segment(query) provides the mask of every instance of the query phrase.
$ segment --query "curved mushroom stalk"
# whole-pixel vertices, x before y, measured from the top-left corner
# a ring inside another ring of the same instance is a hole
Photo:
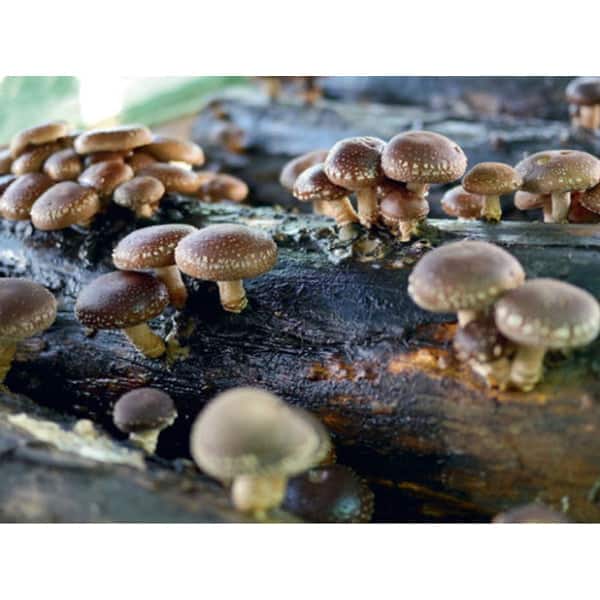
[[[566,223],[568,219],[567,219],[571,201],[571,193],[568,191],[557,191],[551,193],[552,201],[552,209],[551,214],[552,222],[557,223]]]
[[[217,283],[219,290],[221,304],[224,310],[235,313],[239,313],[245,309],[248,303],[242,280],[236,280],[234,281],[218,281]]]
[[[360,219],[358,215],[347,197],[339,200],[328,201],[328,216],[332,217],[336,222],[338,226],[343,227],[352,223],[359,223]]]
[[[355,191],[356,195],[358,207],[358,217],[361,225],[369,230],[378,220],[378,209],[377,192],[376,188],[365,188]]]
[[[176,309],[181,310],[186,304],[188,296],[187,290],[184,283],[179,270],[175,265],[165,267],[155,268],[154,273],[166,286],[169,294],[170,302]]]
[[[2,342],[0,345],[0,387],[1,387],[7,375],[10,370],[12,363],[14,357],[16,352],[16,343],[6,342]]]
[[[543,370],[543,362],[546,351],[545,348],[526,346],[520,346],[513,360],[510,375],[510,382],[519,389],[526,392],[531,391],[542,378]]]
[[[159,429],[152,429],[154,430],[139,431],[130,433],[129,439],[134,444],[149,454],[154,454],[158,444],[158,440],[161,430]]]
[[[482,377],[486,382],[489,387],[497,388],[503,391],[507,388],[510,379],[511,371],[511,362],[507,357],[503,357],[497,360],[488,362],[481,362],[475,359],[469,360],[469,365],[473,371]]]
[[[238,511],[243,512],[251,513],[257,518],[263,518],[269,510],[276,508],[281,505],[284,499],[288,480],[286,476],[278,475],[240,475],[234,479],[231,489],[231,496],[233,504]]]
[[[142,323],[137,325],[123,329],[123,331],[134,346],[145,356],[149,358],[157,358],[161,356],[165,353],[166,349],[164,342],[158,335],[154,333],[146,323]]]
[[[400,241],[405,242],[410,242],[413,237],[418,235],[419,226],[422,220],[411,220],[407,221],[399,221],[397,228],[397,232],[399,235]]]
[[[502,210],[500,202],[499,196],[495,195],[485,196],[485,199],[482,211],[482,218],[487,221],[494,222],[500,222],[502,215]]]

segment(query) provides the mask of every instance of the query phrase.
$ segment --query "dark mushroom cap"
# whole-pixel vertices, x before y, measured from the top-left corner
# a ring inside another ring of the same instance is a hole
[[[137,170],[135,174],[142,175],[151,176],[161,181],[167,192],[172,192],[184,194],[190,194],[196,192],[201,184],[201,180],[197,173],[193,171],[172,164],[156,162]]]
[[[11,139],[10,146],[10,151],[13,158],[17,158],[29,147],[48,143],[67,136],[71,128],[69,124],[63,121],[56,121],[47,123],[23,130],[18,133]]]
[[[95,152],[85,155],[84,164],[86,168],[96,163],[112,161],[119,161],[123,162],[134,153],[129,150],[124,150],[120,151],[103,151]]]
[[[460,218],[471,219],[480,218],[484,204],[484,197],[478,194],[466,192],[463,187],[459,185],[452,188],[445,193],[441,200],[441,206],[443,210],[447,215]]]
[[[592,200],[590,200],[590,205],[597,207],[597,210],[593,211],[584,206],[580,199],[588,192],[571,192],[571,201],[567,219],[570,223],[587,224],[600,222],[600,205]]]
[[[9,185],[0,198],[0,212],[5,218],[13,220],[29,220],[32,208],[36,200],[45,192],[54,185],[54,181],[46,175],[42,173],[29,173],[18,177]]]
[[[329,523],[365,523],[371,520],[374,504],[374,498],[373,494],[364,481],[350,468],[342,465],[331,465],[314,468],[289,480],[282,508],[308,522]]]
[[[551,199],[550,195],[536,194],[519,190],[514,194],[514,206],[520,210],[530,210],[542,208],[546,202]]]
[[[111,195],[116,187],[125,182],[133,178],[134,173],[130,166],[119,160],[95,163],[84,170],[79,177],[78,181],[81,185],[94,188],[100,196],[105,197]]]
[[[178,415],[173,401],[169,395],[157,389],[146,387],[133,390],[122,395],[116,403],[113,410],[113,421],[117,428],[123,432],[128,433],[163,428],[169,425]]]
[[[578,195],[578,199],[581,205],[588,210],[598,214],[600,214],[600,183],[591,188],[586,190],[583,194]]]
[[[78,154],[71,148],[67,148],[52,154],[45,162],[43,166],[43,170],[48,176],[57,181],[66,180],[72,180],[77,178],[80,174],[82,170],[82,163]]]
[[[407,189],[405,184],[388,180],[379,186],[377,191],[378,195],[381,198],[379,210],[383,218],[392,221],[408,221],[424,219],[429,213],[429,203],[421,196]]]
[[[292,193],[297,177],[304,171],[310,167],[324,162],[328,154],[328,150],[316,150],[304,154],[291,160],[284,165],[280,173],[279,181],[282,186]]]
[[[465,240],[444,245],[429,252],[418,262],[409,278],[409,294],[420,307],[433,312],[455,312],[459,310],[480,310],[493,302],[502,293],[522,284],[525,279],[525,274],[521,265],[513,256],[501,248],[486,242]]]
[[[134,209],[145,204],[155,204],[162,198],[165,193],[165,189],[161,181],[151,176],[137,176],[120,185],[114,190],[113,201],[117,204],[125,207]]]
[[[75,150],[80,154],[89,154],[94,152],[107,151],[127,151],[151,143],[152,139],[152,134],[150,130],[144,126],[140,125],[125,125],[104,129],[97,129],[82,133],[74,142]]]
[[[275,266],[277,258],[277,246],[269,235],[259,230],[236,224],[219,224],[206,227],[184,238],[178,245],[175,252],[176,263],[181,271],[193,277],[213,281],[231,281],[255,277],[269,271]]]
[[[334,145],[329,152],[324,164],[324,169],[327,176],[333,183],[349,190],[356,190],[377,185],[384,177],[381,162],[381,156],[385,146],[385,142],[379,138],[371,137],[355,137],[341,140]]]
[[[551,150],[536,153],[526,158],[517,164],[515,168],[522,177],[522,190],[536,194],[546,194],[554,192],[563,192],[575,190],[584,190],[594,186],[600,182],[600,161],[591,154],[575,150]]]
[[[293,194],[299,201],[317,201],[315,200],[330,201],[338,200],[348,196],[348,190],[335,184],[329,180],[324,170],[324,164],[320,163],[310,167],[301,173],[296,179],[293,189]]]
[[[237,202],[241,202],[246,199],[249,191],[246,183],[242,180],[236,177],[225,174],[216,174],[201,185],[197,193],[200,198],[210,202],[216,202],[226,200]]]
[[[31,210],[31,219],[34,226],[38,229],[48,231],[62,229],[88,220],[96,214],[100,208],[98,195],[95,190],[70,181],[56,183],[40,196],[35,202]]]
[[[95,330],[106,329],[121,329],[134,326],[145,322],[161,314],[170,301],[166,286],[161,281],[149,274],[135,272],[117,271],[100,276],[94,280],[81,291],[77,300],[75,311],[77,318],[84,325]]]
[[[173,223],[146,227],[134,231],[121,240],[113,251],[113,263],[118,269],[127,270],[133,270],[157,268],[175,265],[175,249],[178,243],[186,236],[198,230],[190,225]]]
[[[518,189],[522,182],[521,175],[511,166],[503,163],[495,162],[485,162],[475,165],[464,177],[462,183],[464,190],[471,193],[485,195],[501,195],[511,193]]]
[[[128,165],[129,164],[136,174],[142,169],[157,162],[158,162],[154,157],[147,153],[140,150],[138,150],[131,153],[131,155],[127,157],[126,161]]]
[[[57,311],[57,302],[53,295],[44,287],[34,282],[22,279],[12,278],[1,278],[0,283],[0,340],[17,342],[37,334],[49,328],[55,320]]]
[[[205,157],[202,148],[196,144],[190,141],[177,139],[160,135],[153,135],[152,142],[143,148],[143,151],[150,154],[160,161],[168,162],[171,161],[178,161],[199,166],[205,163]]]
[[[65,148],[65,144],[60,140],[53,142],[33,147],[24,152],[17,158],[13,162],[11,168],[12,172],[17,175],[41,171],[46,160],[55,153]]]
[[[510,345],[508,341],[500,332],[496,326],[493,317],[486,316],[474,320],[457,330],[453,340],[453,346],[458,358],[463,362],[470,359],[474,359],[482,363],[495,361],[505,355],[509,349]]]
[[[5,174],[0,176],[0,200],[2,195],[11,184],[15,181],[17,177],[12,174]],[[1,215],[1,209],[0,212]]]
[[[596,77],[581,77],[571,80],[566,89],[566,97],[568,102],[572,104],[585,105],[589,105],[600,104],[600,78]]]
[[[2,148],[0,151],[0,174],[6,174],[11,173],[11,167],[13,159],[9,148]]]
[[[570,348],[586,345],[596,338],[600,330],[600,308],[596,299],[586,291],[565,282],[547,278],[541,278],[527,281],[520,287],[504,294],[495,305],[495,319],[498,329],[510,340],[521,345],[554,349]]]
[[[397,181],[417,183],[448,183],[459,179],[465,172],[467,165],[467,159],[462,149],[455,142],[444,136],[436,133],[425,131],[409,131],[395,136],[387,144],[382,155],[382,166],[386,176]]]
[[[223,481],[243,474],[282,475],[296,475],[315,465],[326,456],[330,446],[329,436],[321,423],[308,412],[288,405],[271,393],[259,389],[244,387],[231,389],[220,394],[207,404],[194,423],[191,436],[191,450],[193,458],[204,472]]]
[[[493,520],[494,523],[537,523],[541,524],[554,523],[571,523],[572,521],[563,513],[558,512],[538,502],[532,503],[516,507],[497,515]]]

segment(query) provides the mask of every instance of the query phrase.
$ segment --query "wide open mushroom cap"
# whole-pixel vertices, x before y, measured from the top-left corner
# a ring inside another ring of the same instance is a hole
[[[176,418],[177,412],[172,398],[164,392],[155,388],[146,387],[133,390],[122,395],[116,403],[113,410],[113,421],[117,428],[125,433],[129,433],[167,427]]]
[[[193,142],[160,135],[153,135],[152,142],[141,150],[150,154],[159,160],[164,162],[177,161],[199,166],[205,163],[205,157],[202,148]]]
[[[82,133],[75,141],[74,146],[76,151],[80,154],[89,154],[94,152],[107,151],[126,151],[152,143],[152,133],[148,128],[142,125],[123,125],[115,127],[103,129],[97,129]]]
[[[501,248],[486,242],[465,240],[444,245],[429,252],[418,262],[409,278],[409,294],[419,307],[434,312],[455,312],[461,310],[481,310],[493,302],[503,292],[521,285],[525,279],[525,274],[521,265],[513,256]]]
[[[81,291],[77,300],[75,311],[78,320],[84,325],[93,329],[121,329],[131,327],[145,322],[161,314],[170,301],[166,285],[150,274],[124,271],[117,271],[100,276],[94,280]]]
[[[600,161],[591,154],[575,150],[550,150],[536,153],[526,158],[517,164],[515,168],[522,178],[522,190],[536,194],[548,194],[554,192],[563,192],[577,190],[584,190],[594,186],[600,182]]]
[[[293,194],[299,201],[332,201],[341,199],[347,197],[349,192],[344,188],[333,183],[327,176],[325,172],[323,163],[318,163],[302,172],[296,179],[293,189]]]
[[[113,263],[118,269],[127,270],[133,270],[157,268],[175,265],[175,248],[184,237],[198,230],[189,224],[168,224],[145,227],[132,232],[120,241],[113,251]]]
[[[31,219],[33,224],[37,229],[49,231],[62,229],[89,220],[99,211],[100,207],[98,195],[94,189],[82,186],[72,181],[66,181],[57,183],[51,187],[36,200],[31,210]]]
[[[68,135],[71,128],[69,124],[64,121],[54,121],[23,130],[19,132],[11,139],[10,146],[10,151],[13,158],[17,158],[20,155],[30,146],[35,146],[52,142]]]
[[[155,162],[135,171],[137,175],[142,175],[151,176],[161,181],[167,192],[172,192],[184,194],[191,194],[197,191],[203,181],[196,172],[172,164],[166,163]]]
[[[9,185],[0,198],[0,214],[6,218],[12,220],[29,220],[32,207],[36,200],[46,191],[54,185],[54,181],[49,177],[42,173],[29,173],[18,177]]]
[[[293,475],[304,471],[318,463],[325,457],[330,447],[329,436],[320,422],[306,411],[288,405],[274,395],[261,389],[243,387],[229,390],[216,396],[204,409],[195,421],[191,435],[191,450],[193,458],[203,471],[221,480],[228,480],[244,474],[257,475]]]
[[[462,149],[455,142],[444,136],[433,132],[425,131],[409,131],[395,136],[387,144],[382,155],[382,166],[386,176],[397,181],[416,183],[449,183],[458,179],[464,174],[467,166],[467,159]]]
[[[483,195],[501,195],[511,193],[518,189],[522,182],[521,175],[511,166],[503,163],[495,162],[485,162],[475,165],[464,177],[462,183],[464,190],[471,193]]]
[[[43,170],[48,176],[57,181],[77,179],[82,170],[82,163],[78,154],[71,148],[67,148],[52,154],[45,162],[43,166]]]
[[[37,334],[49,328],[55,320],[57,311],[57,302],[53,295],[44,287],[34,282],[22,279],[12,278],[1,278],[0,283],[0,340],[17,342]]]
[[[269,235],[259,230],[236,224],[219,224],[206,227],[183,238],[176,248],[175,255],[176,264],[181,271],[193,277],[213,281],[232,281],[255,277],[272,269],[277,261],[277,246]]]
[[[568,102],[572,104],[585,105],[589,105],[600,104],[600,78],[596,77],[580,77],[571,81],[566,88],[566,97]]]
[[[429,203],[421,196],[407,189],[405,184],[388,180],[378,186],[377,193],[379,198],[381,199],[379,208],[382,216],[386,219],[394,221],[408,221],[424,219],[429,213]]]
[[[120,160],[113,160],[93,164],[84,170],[79,177],[78,181],[81,185],[94,188],[100,196],[105,197],[111,195],[116,187],[134,177],[134,173],[131,167]]]
[[[458,329],[453,339],[453,347],[460,361],[466,361],[470,359],[474,359],[482,363],[492,362],[500,358],[505,355],[510,345],[508,341],[501,333],[498,329],[493,318],[489,316],[485,316],[473,320]]]
[[[550,195],[536,194],[520,190],[514,194],[514,206],[520,210],[530,210],[542,208],[546,202],[551,200]]]
[[[495,320],[498,328],[507,338],[519,344],[527,346],[557,349],[586,345],[596,338],[600,330],[600,308],[596,299],[589,293],[573,285],[553,279],[541,278],[527,281],[519,288],[509,291],[500,298],[495,306]]]
[[[336,143],[329,152],[324,164],[324,169],[327,176],[333,183],[349,190],[356,190],[377,185],[384,177],[381,162],[381,155],[385,147],[385,142],[378,138],[365,136],[344,139]]]
[[[304,154],[291,160],[284,165],[280,173],[279,182],[284,188],[291,192],[293,191],[296,180],[301,173],[310,167],[324,162],[328,154],[328,150],[316,150]]]
[[[151,176],[135,176],[135,177],[120,185],[114,190],[113,201],[117,204],[131,209],[135,209],[147,204],[153,205],[159,202],[165,193],[165,188],[161,181]]]
[[[481,217],[485,199],[482,195],[470,193],[464,190],[463,186],[458,185],[452,188],[445,193],[441,200],[441,206],[444,213],[450,216],[467,219],[475,219]]]

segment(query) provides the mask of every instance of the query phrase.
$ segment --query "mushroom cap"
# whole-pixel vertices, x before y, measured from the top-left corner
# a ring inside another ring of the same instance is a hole
[[[168,163],[155,162],[135,171],[137,175],[144,175],[151,176],[161,181],[167,192],[172,192],[184,194],[190,194],[196,192],[201,184],[201,180],[196,172]]]
[[[277,258],[277,246],[269,235],[259,230],[236,224],[219,224],[206,227],[183,238],[176,248],[175,255],[176,264],[181,271],[193,277],[210,281],[232,281],[255,277],[269,271],[275,266]]]
[[[334,464],[328,466],[316,467],[289,480],[282,508],[308,522],[331,523],[362,523],[371,521],[374,505],[374,495],[363,480],[350,468],[346,466]]]
[[[600,308],[596,299],[586,291],[567,283],[555,279],[542,278],[529,280],[520,287],[504,294],[495,305],[495,319],[498,329],[510,340],[521,345],[554,349],[571,348],[586,345],[595,339],[600,331]]]
[[[596,205],[598,207],[596,211],[591,211],[582,204],[581,199],[586,192],[571,192],[571,201],[567,218],[570,223],[583,224],[595,224],[600,223],[600,206]]]
[[[594,186],[600,182],[600,161],[591,154],[575,150],[551,150],[536,153],[526,158],[517,164],[515,168],[522,177],[522,190],[536,194],[546,194],[554,192],[563,192],[575,190],[584,190]]]
[[[29,173],[18,177],[9,185],[0,198],[0,213],[6,218],[12,220],[29,220],[32,208],[37,199],[56,183],[44,173]]]
[[[546,202],[552,198],[548,195],[540,194],[535,194],[521,190],[518,190],[514,196],[514,206],[520,210],[530,210],[542,208]]]
[[[420,307],[433,312],[455,312],[461,310],[481,310],[493,302],[502,293],[523,284],[526,275],[517,259],[503,249],[487,242],[465,240],[444,245],[429,252],[418,262],[410,276],[408,290],[411,297]]]
[[[507,339],[503,336],[496,326],[493,317],[485,316],[471,321],[466,325],[458,329],[453,339],[453,346],[458,358],[463,362],[470,359],[474,359],[482,363],[492,362],[500,358],[506,354],[510,346]]]
[[[504,512],[500,513],[493,519],[493,523],[538,523],[542,524],[553,523],[568,523],[572,522],[567,515],[556,511],[538,502],[532,503],[516,507]]]
[[[279,182],[284,188],[291,192],[293,191],[296,180],[301,173],[310,167],[324,162],[328,154],[328,150],[315,150],[297,157],[291,160],[284,165],[280,173]]]
[[[43,166],[43,170],[48,176],[57,181],[77,179],[82,170],[82,163],[78,154],[71,148],[67,148],[52,154],[45,162]]]
[[[378,195],[381,199],[379,208],[381,215],[385,220],[396,221],[408,221],[424,219],[429,213],[429,205],[428,201],[419,195],[407,189],[405,184],[388,180],[378,187]]]
[[[111,195],[116,187],[134,177],[134,173],[131,167],[120,160],[113,160],[93,164],[84,170],[79,177],[78,181],[81,185],[94,188],[100,196],[104,197]]]
[[[190,225],[173,223],[146,227],[134,231],[121,240],[113,251],[113,263],[120,270],[132,270],[158,268],[175,265],[175,248],[184,237],[198,230]]]
[[[349,192],[344,188],[335,184],[329,180],[325,172],[323,163],[318,163],[308,168],[297,177],[293,189],[293,194],[299,201],[335,201],[347,197]]]
[[[511,166],[503,163],[495,162],[484,162],[476,165],[465,175],[462,181],[463,189],[470,193],[485,195],[501,195],[511,193],[518,189],[522,182],[521,175]]]
[[[568,102],[572,104],[585,105],[589,105],[600,104],[600,78],[596,77],[579,77],[569,82],[566,89],[566,97]]]
[[[162,198],[165,193],[165,189],[161,181],[151,176],[136,176],[126,182],[121,184],[114,190],[113,201],[118,205],[134,209],[145,204],[156,204]]]
[[[17,177],[13,174],[5,174],[0,176],[0,202],[2,195],[11,184],[15,181]],[[1,215],[1,208],[0,213]]]
[[[65,148],[65,145],[62,140],[52,142],[32,147],[21,154],[13,162],[11,166],[12,172],[17,175],[41,171],[46,160],[55,153]]]
[[[247,198],[249,190],[246,183],[242,180],[236,177],[226,174],[217,174],[201,184],[197,193],[200,198],[206,201],[213,202],[217,202],[223,200],[227,200],[235,202],[241,202]]]
[[[11,173],[11,166],[13,161],[11,153],[9,148],[2,148],[0,151],[0,174],[7,174]]]
[[[381,162],[381,156],[385,146],[385,142],[378,138],[365,136],[349,138],[338,141],[330,150],[324,163],[324,169],[327,176],[333,183],[349,190],[356,190],[376,186],[384,177]]]
[[[55,121],[46,123],[20,131],[10,140],[10,151],[13,158],[17,158],[30,146],[35,146],[52,142],[68,135],[71,128],[67,122],[63,121]]]
[[[82,186],[72,181],[63,181],[53,185],[36,200],[31,210],[31,219],[34,226],[38,229],[48,231],[62,229],[86,221],[92,217],[99,211],[100,207],[98,195],[94,189]]]
[[[154,163],[158,162],[153,156],[141,150],[138,150],[131,153],[131,155],[127,157],[126,161],[128,165],[129,164],[136,174],[142,169]]]
[[[144,147],[143,151],[148,153],[160,161],[168,162],[171,161],[178,161],[199,166],[205,163],[205,157],[202,148],[193,142],[160,135],[153,135],[152,142]]]
[[[600,214],[600,184],[598,184],[593,187],[588,189],[577,197],[581,205],[588,210],[595,213]]]
[[[467,167],[467,159],[462,149],[455,142],[444,136],[433,132],[425,131],[409,131],[397,135],[388,142],[382,154],[382,165],[385,176],[398,181],[417,183],[449,183],[462,177]]]
[[[128,433],[164,428],[173,422],[177,415],[176,407],[171,397],[163,391],[148,387],[143,387],[128,392],[121,396],[113,408],[113,420],[116,427],[123,432]]]
[[[229,390],[220,394],[207,404],[194,423],[191,435],[191,452],[195,461],[203,471],[220,480],[228,480],[244,474],[265,475],[293,475],[302,472],[319,463],[326,455],[330,447],[329,436],[320,422],[308,412],[288,405],[276,396],[264,390],[248,387],[242,387]]]
[[[55,320],[57,311],[57,303],[55,297],[44,287],[34,282],[22,279],[12,278],[1,278],[0,283],[0,340],[12,342],[17,342],[37,334],[49,328]]]
[[[119,151],[101,151],[95,152],[85,155],[84,164],[86,168],[97,163],[111,161],[119,161],[123,162],[133,153],[129,150],[123,150]]]
[[[152,133],[148,128],[142,125],[124,125],[103,129],[97,129],[88,131],[83,133],[77,137],[74,143],[75,150],[80,154],[88,154],[103,151],[127,151],[151,143],[152,139]]]
[[[480,218],[484,204],[484,197],[478,194],[470,193],[464,190],[463,186],[459,185],[452,188],[445,193],[441,200],[441,207],[445,214],[455,217],[469,219],[475,219]]]
[[[82,324],[95,330],[108,329],[121,329],[131,327],[145,322],[161,314],[170,301],[167,289],[164,283],[150,274],[124,271],[116,271],[98,277],[86,286],[80,293],[76,303],[75,310],[76,316]]]

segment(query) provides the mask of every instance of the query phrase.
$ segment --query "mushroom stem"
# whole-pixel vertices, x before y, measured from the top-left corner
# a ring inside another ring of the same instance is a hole
[[[422,183],[410,182],[406,184],[406,188],[410,191],[414,193],[423,198],[425,198],[427,194],[427,183]]]
[[[464,327],[470,322],[477,318],[478,314],[476,310],[459,310],[457,313],[458,322],[460,327]]]
[[[416,220],[412,220],[408,221],[400,221],[398,224],[398,231],[400,234],[400,241],[405,242],[410,242],[413,235],[417,235],[420,221]]]
[[[593,106],[587,106],[583,105],[579,107],[579,108],[577,125],[583,128],[593,129]]]
[[[158,204],[154,205],[150,204],[144,204],[135,208],[135,213],[136,217],[141,218],[151,218],[158,209]]]
[[[12,362],[16,352],[16,343],[6,342],[0,342],[0,386],[4,381],[6,376],[11,368]]]
[[[150,429],[152,430],[147,430],[130,433],[129,440],[148,454],[154,454],[158,443],[158,439],[161,431],[161,429]]]
[[[565,192],[553,192],[551,196],[552,198],[552,218],[554,223],[563,223],[567,222],[567,217],[569,210],[571,199],[571,194],[569,190]]]
[[[365,188],[355,191],[358,207],[358,214],[360,222],[365,228],[370,229],[377,220],[378,218],[378,211],[377,192],[375,188]]]
[[[495,222],[500,222],[502,215],[502,211],[499,196],[495,195],[491,195],[489,196],[485,196],[484,205],[482,211],[482,218],[488,221]]]
[[[513,361],[510,374],[510,382],[523,391],[529,391],[533,389],[542,376],[543,366],[543,360],[545,355],[546,349],[542,347],[520,346],[519,347]]]
[[[287,477],[280,475],[241,475],[234,479],[231,490],[231,496],[233,504],[238,511],[251,513],[258,518],[264,517],[265,513],[270,510],[279,506],[284,499],[287,485]]]
[[[360,220],[348,198],[347,197],[341,199],[327,202],[330,206],[329,207],[328,215],[335,219],[336,223],[341,227],[342,227],[351,223],[358,223]]]
[[[552,203],[551,199],[549,199],[543,203],[543,218],[545,223],[551,223],[555,221],[553,221],[552,210]]]
[[[248,303],[242,280],[235,280],[233,281],[218,281],[217,283],[219,290],[221,304],[224,310],[231,312],[238,313],[245,309]]]
[[[161,356],[165,353],[166,349],[165,345],[162,339],[151,330],[147,323],[142,323],[122,330],[135,347],[144,355],[149,358],[157,358]]]
[[[154,270],[155,274],[166,286],[168,290],[171,304],[176,308],[180,310],[185,306],[188,296],[187,291],[179,270],[176,266],[172,265],[171,266],[156,268]]]

